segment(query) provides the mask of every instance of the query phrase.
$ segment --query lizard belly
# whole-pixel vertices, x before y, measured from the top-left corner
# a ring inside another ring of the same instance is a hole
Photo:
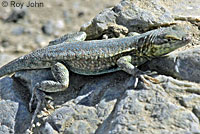
[[[117,68],[113,68],[115,67],[103,70],[87,70],[71,67],[69,67],[70,70],[75,73],[83,75],[98,75],[108,73],[115,72],[120,70],[120,68],[116,67]]]
[[[65,61],[66,66],[73,72],[76,73],[84,75],[95,75],[107,73],[118,71],[120,70],[117,66],[116,64],[116,60],[115,60],[108,58],[110,59],[103,59],[93,60],[89,59],[87,60],[83,59],[72,61]]]

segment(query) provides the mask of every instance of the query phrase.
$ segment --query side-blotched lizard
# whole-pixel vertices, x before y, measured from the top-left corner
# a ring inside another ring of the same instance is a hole
[[[61,38],[60,40],[52,41],[49,46],[32,52],[32,53],[25,55],[14,60],[0,68],[0,77],[9,74],[19,71],[23,70],[34,69],[51,68],[52,73],[56,81],[48,80],[42,81],[41,83],[37,83],[33,90],[33,91],[37,91],[37,89],[47,92],[56,92],[65,90],[69,84],[69,73],[68,69],[76,73],[83,75],[95,75],[117,71],[122,70],[134,76],[138,77],[143,73],[136,67],[148,61],[166,54],[174,50],[187,44],[191,40],[186,33],[181,27],[177,26],[173,26],[171,27],[162,28],[143,33],[144,34],[129,37],[114,39],[103,40],[83,41],[77,41],[78,39],[73,42],[63,42],[65,39],[65,37]],[[37,112],[37,108],[32,121],[33,122]],[[80,39],[85,38],[81,36]],[[40,105],[38,102],[38,106]]]

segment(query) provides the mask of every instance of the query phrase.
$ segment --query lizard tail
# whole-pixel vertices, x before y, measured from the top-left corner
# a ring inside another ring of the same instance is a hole
[[[29,68],[31,60],[31,59],[28,60],[27,56],[23,56],[21,57],[16,59],[1,67],[0,70],[0,78],[5,75],[8,75],[13,73],[19,71]]]
[[[15,72],[16,71],[22,70],[20,69],[21,65],[18,65],[22,63],[20,60],[21,59],[16,59],[12,61],[5,65],[0,68],[0,77],[5,76],[3,75],[8,75]]]

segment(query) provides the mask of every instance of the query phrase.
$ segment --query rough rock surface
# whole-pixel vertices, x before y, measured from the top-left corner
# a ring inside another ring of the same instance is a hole
[[[1,134],[6,133],[12,133],[14,134],[15,119],[16,117],[18,107],[17,103],[11,101],[7,101],[3,100],[1,101],[0,102],[0,108],[1,106],[0,113],[0,117],[1,115],[0,120],[1,123],[0,128],[0,132]],[[9,113],[6,111],[10,111]]]
[[[166,74],[182,79],[196,82],[200,82],[200,48],[198,45],[197,47],[193,47],[189,49],[185,50],[181,52],[174,52],[170,54],[170,55],[166,57],[153,60],[149,65],[148,63],[149,68],[152,70],[157,70],[159,73]]]
[[[200,133],[200,95],[199,72],[199,64],[200,58],[198,45],[200,41],[199,19],[195,19],[199,10],[198,5],[200,5],[198,0],[191,1],[175,0],[170,1],[160,0],[143,0],[139,1],[135,0],[124,0],[113,8],[106,9],[98,15],[88,24],[81,28],[89,34],[88,39],[118,37],[127,36],[129,32],[143,32],[161,26],[167,26],[177,22],[188,27],[190,36],[192,36],[192,42],[187,46],[175,52],[171,53],[166,57],[161,58],[141,66],[141,69],[153,69],[160,74],[152,77],[157,81],[152,81],[151,77],[145,76],[145,81],[140,80],[137,88],[133,88],[134,77],[129,75],[122,71],[98,76],[82,76],[70,72],[70,86],[66,91],[55,93],[48,93],[48,99],[38,115],[33,132],[37,134],[64,134],[90,134],[94,133],[99,134],[114,134],[118,133],[129,134],[180,134],[196,134]],[[37,82],[48,79],[54,79],[49,69],[43,69],[39,70],[25,71],[18,72],[12,77],[7,77],[0,79],[0,133],[26,133],[30,123],[31,115],[28,111],[28,102],[30,97],[31,89]],[[189,10],[194,18],[186,17],[181,18],[180,16],[190,16]],[[161,74],[166,74],[167,76]]]
[[[18,83],[11,78],[7,77],[0,79],[0,123],[0,133],[5,134],[9,133],[13,133],[18,134],[23,133],[27,130],[30,125],[31,114],[30,113],[28,110],[27,104],[24,97],[21,97],[21,95],[23,95],[27,96],[25,93],[26,89]]]
[[[147,134],[145,133],[152,134],[165,134],[173,133],[171,134],[180,133],[200,133],[199,119],[191,110],[187,109],[188,107],[181,105],[183,103],[180,103],[183,98],[191,99],[189,101],[185,101],[187,105],[190,105],[192,109],[200,100],[199,96],[195,94],[195,97],[188,97],[192,95],[184,95],[186,90],[182,87],[175,88],[174,79],[164,76],[159,76],[155,77],[161,82],[158,84],[154,84],[147,88],[140,88],[140,90],[127,90],[119,99],[112,112],[109,116],[98,129],[96,132],[97,134],[106,133],[112,134],[119,133],[134,133]],[[196,85],[196,88],[200,89],[200,85]],[[169,84],[164,83],[167,79]],[[192,100],[196,100],[196,102],[192,101]]]
[[[119,33],[117,35],[116,31],[110,31],[109,25],[114,23],[115,24],[117,29],[119,29],[119,27],[125,29],[122,27],[128,28],[129,32],[140,32],[138,33],[144,32],[153,28],[163,26],[167,26],[176,23],[176,20],[182,20],[187,19],[183,17],[181,16],[195,17],[199,17],[200,8],[199,7],[199,1],[197,0],[191,0],[187,1],[183,0],[174,0],[170,1],[162,0],[150,0],[152,1],[144,0],[122,0],[120,3],[112,8],[106,9],[95,17],[94,19],[81,27],[81,31],[85,31],[88,34],[87,39],[102,38],[100,37],[108,33],[109,33],[108,37],[118,37]],[[121,34],[126,34],[122,31],[118,30]],[[191,19],[189,18],[188,18],[189,21]],[[193,20],[192,18],[191,21]]]

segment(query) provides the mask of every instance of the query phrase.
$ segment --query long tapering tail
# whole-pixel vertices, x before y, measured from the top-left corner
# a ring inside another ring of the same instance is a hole
[[[21,57],[16,59],[1,67],[0,70],[0,77],[2,77],[2,76],[10,74],[20,70],[23,70],[24,66],[23,64],[25,63],[24,60],[23,56]]]
[[[29,55],[22,56],[12,61],[5,65],[0,68],[0,77],[2,77],[2,76],[10,74],[18,71],[30,69],[46,68],[48,67],[47,64],[45,64],[41,61],[35,57],[31,56],[31,54]]]

